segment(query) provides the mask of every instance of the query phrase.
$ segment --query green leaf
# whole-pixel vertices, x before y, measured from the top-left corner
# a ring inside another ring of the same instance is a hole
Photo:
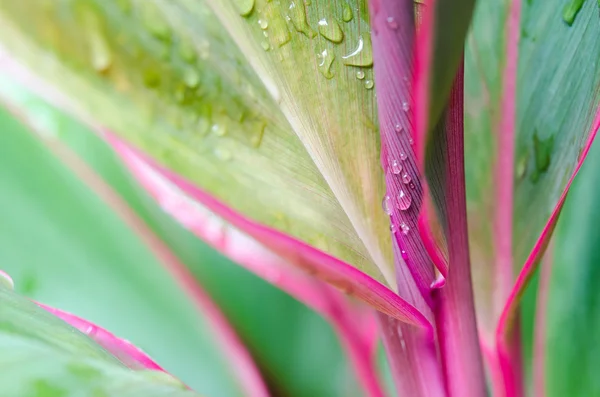
[[[167,370],[179,377],[189,385],[211,397],[232,395],[231,382],[219,374],[215,356],[210,347],[214,342],[205,325],[149,252],[112,212],[78,181],[5,113],[0,112],[0,125],[3,132],[0,138],[0,190],[4,191],[0,203],[0,260],[4,269],[14,277],[17,289],[42,301],[75,313],[98,323],[120,336],[128,338],[148,352]],[[124,198],[128,203],[191,269],[224,312],[263,370],[270,387],[288,396],[358,396],[360,392],[336,336],[322,318],[285,294],[218,255],[170,218],[137,184],[116,159],[110,148],[83,126],[55,111],[42,101],[29,96],[22,98],[31,114],[31,122],[41,123],[45,130],[66,142],[92,165]],[[36,242],[35,249],[31,249],[31,240]]]
[[[566,185],[588,136],[593,118],[599,101],[600,65],[597,61],[597,55],[600,51],[600,26],[597,22],[597,4],[587,1],[571,27],[563,21],[561,14],[564,0],[539,1],[541,0],[522,1],[516,98],[506,98],[516,101],[517,111],[514,168],[513,254],[515,273],[520,269],[548,219]],[[494,239],[493,222],[497,201],[494,187],[497,182],[494,173],[495,160],[504,153],[497,152],[496,137],[499,130],[502,88],[502,71],[505,61],[504,44],[509,1],[502,2],[482,0],[478,4],[466,53],[465,68],[466,133],[465,140],[467,191],[470,238],[479,319],[485,332],[491,331],[504,302],[493,302],[491,285],[494,260]]]
[[[53,157],[20,125],[3,111],[0,111],[0,156],[2,163],[0,171],[1,190],[0,207],[2,222],[0,229],[0,260],[2,268],[14,278],[16,290],[44,303],[72,312],[104,327],[119,336],[130,340],[156,358],[161,366],[200,392],[209,396],[243,396],[243,391],[239,390],[223,353],[216,345],[208,322],[195,308],[193,304],[136,236],[91,192]]]
[[[395,286],[387,221],[379,206],[384,189],[379,160],[379,146],[373,89],[368,18],[365,1],[352,0],[342,3],[318,0],[305,7],[295,0],[283,2],[127,0],[112,2],[96,0],[22,1],[1,0],[0,5],[0,37],[5,48],[68,96],[67,107],[83,118],[110,128],[162,163],[255,220],[288,233],[355,266],[379,280]]]
[[[597,171],[600,166],[600,146],[597,141],[592,147],[590,154],[573,185],[565,204],[555,234],[551,260],[552,272],[547,306],[546,323],[536,325],[546,328],[546,340],[542,342],[546,359],[545,386],[548,397],[555,397],[569,395],[594,396],[600,395],[600,383],[594,370],[600,363],[600,338],[597,330],[600,325],[600,298],[597,281],[600,276],[600,241],[598,197],[600,193],[600,176]]]
[[[166,396],[175,397],[191,397],[199,395],[185,389],[183,384],[167,374],[150,371],[135,372],[128,369],[114,357],[105,351],[91,339],[26,299],[4,288],[0,288],[0,364],[3,369],[0,373],[0,382],[3,397],[64,397],[84,395],[98,397],[117,395],[125,397],[141,396],[156,397]]]

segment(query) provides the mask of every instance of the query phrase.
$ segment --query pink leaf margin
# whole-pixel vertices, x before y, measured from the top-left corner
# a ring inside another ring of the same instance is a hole
[[[168,181],[132,149],[114,136],[110,136],[108,140],[114,149],[137,180],[155,199],[163,209],[198,237],[229,258],[265,280],[270,282],[313,309],[319,313],[329,321],[337,332],[360,382],[369,397],[383,397],[383,391],[376,373],[374,361],[378,337],[373,312],[362,305],[352,304],[343,294],[332,287],[292,266],[259,243],[240,231],[228,225],[215,215],[186,195]]]
[[[600,106],[597,111],[586,143],[580,155],[576,166],[547,223],[529,255],[511,291],[503,310],[496,329],[497,350],[500,367],[503,373],[507,397],[514,397],[519,395],[519,388],[516,382],[518,374],[514,373],[511,361],[511,348],[508,335],[516,318],[517,310],[522,296],[528,283],[538,266],[540,259],[546,250],[571,185],[582,165],[600,128]]]
[[[150,370],[165,372],[153,359],[140,349],[127,340],[119,338],[106,330],[90,322],[72,314],[43,304],[38,302],[34,302],[40,307],[48,312],[64,321],[92,339],[114,356],[124,363],[128,367],[135,370],[145,369]]]
[[[280,272],[271,275],[267,267],[258,267],[256,263],[251,263],[254,272],[284,289],[290,287],[296,289],[293,285],[298,276],[303,273],[324,280],[346,293],[361,299],[376,309],[402,321],[431,331],[431,324],[422,313],[402,299],[390,289],[359,270],[337,259],[302,242],[269,227],[257,223],[238,213],[178,175],[162,167],[146,156],[117,138],[108,131],[104,131],[106,138],[132,171],[141,177],[149,175],[148,169],[171,183],[194,201],[198,203],[239,231],[251,236],[255,243],[269,248],[276,255],[272,258],[280,257],[298,269],[294,276],[288,279]],[[321,303],[309,297],[309,293],[303,294],[318,307]],[[141,183],[148,185],[149,181]],[[219,245],[223,246],[223,241]]]

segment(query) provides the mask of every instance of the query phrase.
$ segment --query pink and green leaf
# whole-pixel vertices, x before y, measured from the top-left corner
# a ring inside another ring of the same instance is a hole
[[[149,1],[132,0],[122,3],[62,1],[45,8],[13,3],[2,4],[0,15],[4,50],[31,67],[44,58],[44,67],[35,70],[55,86],[44,91],[81,118],[104,125],[132,145],[240,213],[313,246],[366,273],[392,290],[396,289],[386,217],[379,209],[384,186],[378,162],[379,141],[377,137],[368,19],[365,3],[359,1],[344,9],[324,0],[315,1],[308,7],[258,2],[244,18],[233,2]],[[287,14],[300,31],[292,28],[284,19]],[[55,89],[78,101],[64,100]],[[349,56],[361,44],[362,52],[355,56]],[[330,20],[328,26],[317,26],[322,19]],[[344,43],[337,45],[340,33]]]
[[[315,299],[338,332],[338,341],[326,325],[284,295],[247,275],[242,274],[231,264],[202,247],[192,236],[173,223],[143,192],[127,174],[108,148],[83,126],[25,91],[14,90],[11,104],[19,106],[27,121],[34,123],[35,130],[51,142],[59,138],[83,156],[110,182],[153,230],[183,259],[195,276],[209,291],[229,317],[268,377],[269,386],[292,395],[305,395],[311,391],[333,395],[351,395],[362,391],[347,379],[356,378],[373,397],[380,393],[371,361],[350,361],[359,373],[358,377],[346,373],[352,369],[343,361],[343,353],[338,350],[340,341],[352,360],[353,355],[365,358],[373,355],[374,329],[370,314],[359,307],[350,307],[341,294],[319,283],[321,287],[331,292],[331,296]],[[24,250],[18,250],[20,243],[4,250],[5,254],[17,250],[11,261],[15,263],[26,263],[28,269],[37,262],[35,258],[23,257]],[[122,206],[110,205],[139,235],[148,234],[148,230],[142,233],[136,225],[131,226],[131,214],[123,214]],[[156,356],[170,362],[170,368],[176,368],[180,365],[189,368],[186,362],[174,363],[175,353],[168,355],[164,351]],[[209,357],[205,352],[197,356],[195,368],[202,373]],[[346,374],[334,382],[324,379],[327,373],[326,368]],[[251,253],[263,255],[265,251],[244,251],[238,248],[238,259],[250,260]],[[119,328],[121,316],[102,319]],[[83,222],[98,223],[93,217],[76,215]],[[309,341],[302,337],[306,332],[314,336],[308,344],[320,350],[316,351],[306,345]],[[72,170],[79,174],[86,164],[72,165]],[[100,237],[103,246],[112,246],[112,240]],[[90,186],[106,201],[106,192]],[[289,351],[290,342],[300,347],[298,351]],[[222,287],[228,285],[244,285],[243,289]],[[293,374],[308,374],[311,381]],[[315,353],[322,358],[316,363],[314,357]],[[73,265],[68,259],[56,259]],[[200,378],[194,377],[190,384],[194,384]],[[39,164],[42,169],[54,168]],[[154,241],[154,245],[161,246],[161,242]],[[265,260],[274,258],[272,253]],[[318,290],[313,286],[312,295]],[[7,141],[7,149],[13,146]],[[89,184],[89,175],[84,180]],[[245,292],[253,290],[250,296]],[[262,324],[258,328],[252,324]],[[111,249],[106,255],[115,252]],[[65,305],[73,304],[68,300]],[[214,219],[209,222],[214,226]],[[66,235],[73,233],[66,230]]]
[[[466,79],[466,149],[469,154],[466,164],[470,238],[480,327],[489,344],[497,320],[504,309],[507,296],[512,293],[515,298],[510,306],[518,305],[518,297],[537,261],[534,252],[543,252],[570,179],[581,160],[595,132],[593,125],[599,98],[600,70],[592,55],[600,50],[597,38],[599,32],[595,19],[596,4],[587,2],[572,25],[565,24],[561,16],[562,2],[545,3],[537,1],[501,3],[481,0],[475,17],[472,33],[469,37],[466,58],[467,74],[473,78]],[[516,26],[509,12],[511,6],[522,8],[520,22]],[[519,286],[510,285],[526,262]],[[513,129],[514,141],[499,145]],[[513,126],[509,126],[511,118],[510,108],[515,109]],[[506,73],[517,60],[516,70]],[[518,41],[518,55],[513,52]],[[513,213],[508,221],[505,213]],[[503,242],[503,246],[496,246],[494,242]],[[504,46],[493,45],[504,41]],[[512,237],[506,238],[509,229]],[[495,279],[499,284],[489,284]]]
[[[123,396],[144,396],[153,397],[170,396],[191,397],[199,395],[189,390],[178,380],[163,372],[144,354],[108,333],[102,334],[102,341],[116,349],[110,352],[84,332],[80,332],[63,321],[24,298],[5,288],[0,286],[0,349],[2,353],[0,360],[3,370],[0,374],[3,397],[18,397],[26,395],[58,395],[68,397],[84,394],[93,395],[108,395],[117,393]],[[133,371],[129,365],[132,361],[143,362],[142,366]],[[96,331],[101,330],[91,324],[86,322],[87,326]],[[111,355],[114,351],[119,351],[119,356]],[[60,313],[61,318],[70,316]],[[78,319],[80,326],[84,320]]]

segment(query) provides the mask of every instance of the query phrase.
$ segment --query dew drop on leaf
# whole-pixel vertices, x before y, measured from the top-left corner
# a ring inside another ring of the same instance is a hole
[[[404,161],[407,159],[407,154],[405,152],[401,151],[400,154],[400,158],[403,162]]]
[[[348,54],[342,57],[344,65],[354,66],[367,67],[373,66],[373,56],[372,45],[370,35],[362,35],[362,33],[359,37],[358,42],[355,48]]]
[[[297,1],[292,1],[290,4],[288,17],[291,21],[296,31],[303,33],[306,37],[312,38],[316,36],[316,32],[311,28],[307,21],[305,9],[302,4],[297,4]]]
[[[112,63],[112,54],[109,46],[105,38],[99,31],[95,31],[92,35],[90,44],[92,65],[94,69],[98,72],[102,73],[107,71],[110,67]]]
[[[390,164],[390,168],[393,174],[398,175],[402,170],[402,165],[395,159],[393,159]]]
[[[410,208],[412,201],[410,194],[406,192],[401,188],[397,196],[397,206],[400,210],[404,211]]]
[[[364,79],[365,77],[365,72],[361,70],[360,70],[356,72],[356,78],[360,80]]]
[[[415,189],[416,186],[415,186],[414,182],[410,182],[409,185],[409,186],[411,189]]]
[[[551,160],[551,154],[553,150],[554,144],[554,134],[545,139],[540,138],[537,131],[533,134],[533,142],[536,171],[538,175],[547,171],[549,167]]]
[[[265,51],[269,51],[271,47],[270,46],[269,42],[265,40],[261,42],[261,46]]]
[[[219,159],[225,161],[229,161],[232,157],[231,153],[229,150],[221,148],[216,148],[214,151],[215,156]]]
[[[410,228],[405,222],[401,222],[400,227],[403,234],[406,235],[409,233],[410,229]]]
[[[346,2],[344,2],[342,6],[342,19],[344,22],[348,22],[352,20],[353,18],[353,14],[351,6]]]
[[[184,39],[179,42],[178,49],[179,56],[187,63],[194,63],[196,60],[196,52],[194,47],[192,43],[189,39]]]
[[[225,135],[226,135],[226,130],[224,126],[214,123],[211,127],[211,132],[217,136],[221,137]]]
[[[261,29],[265,30],[269,27],[268,22],[266,19],[260,19],[259,18],[258,23]]]
[[[336,56],[329,52],[325,49],[319,54],[317,54],[319,70],[322,75],[328,79],[332,79],[334,75],[331,69],[331,67]]]
[[[404,129],[402,127],[399,123],[395,125],[395,131],[399,133]]]
[[[365,88],[368,89],[372,89],[374,86],[374,81],[369,79],[365,81]]]
[[[578,14],[582,7],[585,0],[571,0],[564,6],[563,10],[562,17],[565,23],[567,23],[570,27],[573,24]]]
[[[398,28],[397,21],[396,23],[395,19],[391,16],[387,18],[387,24],[390,29],[395,30]]]
[[[321,35],[326,39],[330,41],[335,43],[339,43],[343,41],[344,36],[343,32],[339,24],[335,19],[331,18],[324,18],[318,21],[318,30]]]
[[[409,102],[405,101],[403,101],[402,104],[402,109],[406,112],[408,112],[410,110],[410,106]]]
[[[390,229],[391,233],[395,234],[397,232],[397,228],[395,224],[393,223],[390,224]]]
[[[392,211],[392,204],[391,199],[389,195],[385,195],[382,201],[382,208],[387,215],[391,215]]]
[[[241,16],[246,16],[250,15],[254,7],[255,1],[253,0],[234,0],[235,5],[238,11]]]
[[[195,88],[199,86],[200,80],[200,76],[196,69],[192,68],[193,67],[189,67],[185,69],[184,74],[184,81],[187,87],[191,88]]]
[[[411,182],[411,178],[406,171],[401,176],[403,184],[409,184]]]

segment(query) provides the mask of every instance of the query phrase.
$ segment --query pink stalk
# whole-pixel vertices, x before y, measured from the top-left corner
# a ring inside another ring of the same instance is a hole
[[[512,241],[513,237],[514,171],[516,118],[516,95],[520,25],[521,0],[512,0],[510,4],[506,33],[506,62],[503,72],[503,81],[500,120],[496,136],[498,148],[495,169],[497,202],[494,220],[495,261],[494,276],[494,312],[500,314],[503,305],[510,293],[514,278],[513,269],[513,248]],[[510,353],[511,379],[507,385],[506,395],[512,397],[522,396],[524,392],[521,372],[520,327],[513,327],[509,337],[510,343]]]
[[[553,256],[551,243],[541,263],[540,276],[536,301],[533,355],[533,381],[534,395],[537,397],[546,397],[545,376],[546,366],[545,362],[546,356],[546,344],[547,340],[546,336],[547,322],[548,299],[549,299],[552,270]]]
[[[497,347],[500,363],[504,376],[507,393],[507,397],[512,397],[511,391],[517,390],[514,379],[516,375],[513,371],[511,357],[510,331],[516,326],[517,312],[521,297],[528,283],[537,267],[539,260],[545,251],[561,211],[570,187],[575,177],[579,171],[590,149],[592,143],[600,126],[600,108],[598,108],[586,143],[581,153],[577,164],[547,223],[529,255],[513,287],[500,317],[496,330]]]
[[[250,271],[272,283],[315,310],[327,319],[337,331],[359,380],[368,396],[377,397],[384,396],[377,378],[372,355],[377,336],[372,331],[374,317],[361,306],[352,306],[345,296],[333,288],[294,267],[245,234],[225,223],[219,218],[186,195],[173,184],[167,180],[125,145],[125,144],[110,136],[109,141],[141,185],[152,195],[162,208],[204,241],[214,248]]]
[[[445,177],[443,181],[446,195],[445,210],[449,255],[450,273],[445,286],[434,294],[437,296],[436,321],[441,354],[449,397],[481,397],[486,395],[485,379],[476,321],[471,276],[467,228],[465,188],[463,132],[464,125],[463,120],[463,67],[461,66],[455,80],[450,98],[450,102],[445,121],[445,137],[444,148],[446,152]]]
[[[384,209],[390,216],[393,237],[399,245],[402,255],[396,259],[396,267],[407,266],[421,294],[426,301],[430,301],[429,287],[435,280],[434,267],[424,247],[418,232],[418,218],[423,199],[423,191],[418,166],[412,145],[413,137],[413,129],[412,116],[413,112],[412,89],[412,58],[415,30],[413,0],[397,1],[373,0],[369,3],[371,8],[370,19],[373,32],[372,37],[374,57],[378,60],[374,65],[375,81],[377,85],[377,94],[381,147],[381,161],[386,183],[386,197],[384,201]]]
[[[383,337],[384,346],[387,352],[396,389],[399,396],[424,397],[445,397],[446,395],[439,368],[434,341],[420,329],[401,323],[394,319],[379,313],[380,331]]]
[[[249,397],[269,397],[269,392],[262,378],[249,353],[228,322],[225,317],[207,294],[196,282],[185,266],[136,214],[129,207],[99,175],[66,146],[59,141],[42,140],[54,155],[62,161],[102,199],[109,207],[113,209],[128,226],[133,230],[176,280],[182,288],[190,297],[196,306],[200,314],[208,319],[215,339],[229,361],[242,389]],[[55,309],[54,313],[80,326],[84,320],[63,315]],[[95,328],[90,331],[96,333],[96,337],[108,338],[105,340],[110,342],[110,335],[102,333],[100,328]],[[16,110],[12,109],[21,119],[27,121]]]

